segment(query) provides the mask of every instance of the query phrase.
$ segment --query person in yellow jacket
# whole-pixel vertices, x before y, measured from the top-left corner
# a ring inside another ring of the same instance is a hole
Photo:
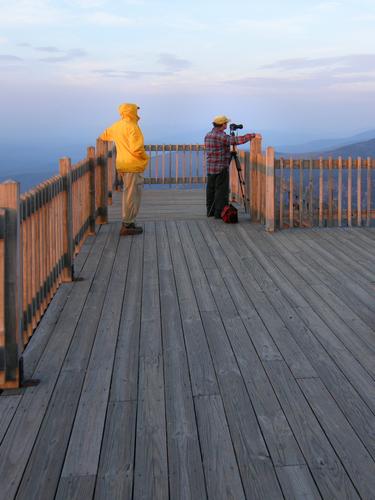
[[[148,164],[149,158],[145,151],[143,134],[138,124],[139,119],[138,112],[139,107],[135,104],[125,103],[120,105],[118,109],[121,119],[116,122],[109,127],[100,135],[100,139],[107,141],[114,141],[116,146],[116,168],[123,180],[122,213],[122,224],[120,235],[122,236],[139,234],[143,232],[142,227],[135,225],[135,219],[139,211],[144,182],[144,178],[143,173]]]

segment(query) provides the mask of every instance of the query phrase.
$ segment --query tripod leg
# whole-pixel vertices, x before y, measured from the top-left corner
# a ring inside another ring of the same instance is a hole
[[[247,206],[246,199],[244,191],[245,182],[242,176],[241,172],[242,170],[240,161],[237,155],[235,155],[234,158],[237,171],[238,175],[241,193],[242,198],[244,207],[245,213],[247,213]]]

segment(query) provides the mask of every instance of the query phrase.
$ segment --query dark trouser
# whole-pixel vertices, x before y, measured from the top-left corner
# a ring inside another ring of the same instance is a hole
[[[229,190],[229,169],[225,168],[218,174],[208,174],[207,178],[206,197],[207,216],[213,215],[216,217],[220,217],[223,207],[228,204]]]

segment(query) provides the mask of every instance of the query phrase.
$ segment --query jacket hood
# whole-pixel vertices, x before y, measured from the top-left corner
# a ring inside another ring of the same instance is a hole
[[[131,103],[122,103],[118,108],[119,113],[121,117],[121,118],[125,119],[138,121],[140,119],[137,113],[139,107],[135,104]]]

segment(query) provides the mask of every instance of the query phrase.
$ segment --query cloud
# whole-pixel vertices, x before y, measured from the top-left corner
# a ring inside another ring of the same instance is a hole
[[[22,60],[21,58],[13,55],[7,54],[0,54],[0,62],[5,62],[9,63],[10,62],[18,62]]]
[[[121,71],[113,69],[100,69],[96,70],[93,70],[93,73],[99,74],[105,77],[112,78],[125,78],[135,80],[141,79],[147,77],[156,77],[169,76],[173,73],[169,72],[163,72],[141,71],[126,71],[128,70]]]
[[[293,75],[275,76],[253,76],[223,81],[227,85],[263,91],[264,90],[271,91],[277,93],[307,93],[338,89],[351,90],[357,91],[361,88],[371,89],[375,92],[375,74],[360,74],[356,73],[338,74],[329,70],[323,70],[297,76]]]
[[[67,51],[63,51],[54,47],[47,47],[47,52],[58,53],[62,53],[62,55],[56,56],[52,56],[38,59],[40,62],[53,63],[65,62],[80,58],[87,56],[87,54],[84,50],[80,49],[72,49]]]
[[[181,59],[172,54],[167,53],[163,53],[159,55],[159,57],[158,62],[168,70],[174,72],[182,71],[183,70],[188,68],[192,65],[190,61],[183,59]]]
[[[136,25],[138,23],[133,19],[128,17],[115,15],[103,11],[99,11],[93,13],[86,16],[85,21],[89,23],[101,26],[114,27],[127,27]]]
[[[297,58],[280,60],[274,63],[262,66],[262,68],[267,69],[294,70],[302,70],[318,68],[333,68],[361,72],[375,71],[375,54],[355,54],[351,55],[317,58]]]
[[[62,52],[62,50],[56,47],[52,46],[46,46],[42,47],[35,47],[36,50],[44,52],[53,53],[57,53]]]
[[[330,12],[335,11],[343,7],[343,2],[335,1],[325,1],[327,2],[322,2],[313,7],[313,9],[322,12]]]

